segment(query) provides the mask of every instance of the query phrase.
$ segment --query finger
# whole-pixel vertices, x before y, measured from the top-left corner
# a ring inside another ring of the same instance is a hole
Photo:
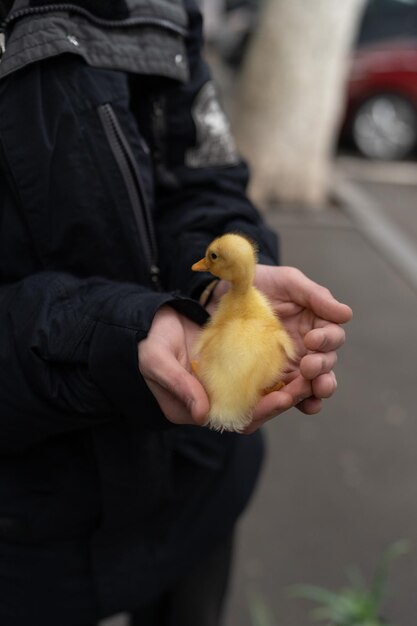
[[[309,354],[303,357],[300,363],[300,372],[307,380],[312,380],[323,374],[328,373],[333,369],[337,362],[337,353],[333,351],[328,353],[317,353]]]
[[[313,394],[316,398],[321,399],[328,398],[332,396],[335,392],[337,388],[337,380],[334,372],[329,372],[331,373],[324,374],[318,377],[312,381],[312,386]]]
[[[175,424],[196,424],[187,406],[168,391],[157,383],[149,379],[144,379],[151,392],[155,398],[162,412],[168,420]]]
[[[311,383],[301,376],[297,376],[294,380],[287,384],[282,390],[268,394],[262,397],[255,408],[253,415],[253,420],[251,426],[256,424],[257,426],[280,414],[294,406],[306,398],[312,396],[312,390]]]
[[[312,310],[315,314],[324,319],[339,324],[343,324],[349,322],[352,317],[352,311],[349,306],[336,300],[329,290],[306,277],[302,272],[293,268],[288,268],[288,278],[286,286],[288,293],[294,302]]]
[[[282,413],[291,408],[294,404],[293,396],[283,389],[277,392],[273,392],[261,398],[254,411],[253,416],[253,422],[258,422],[262,423],[267,420]]]
[[[151,362],[142,371],[145,378],[153,382],[165,391],[161,398],[164,402],[164,412],[170,412],[168,404],[170,398],[180,402],[187,411],[192,420],[199,425],[205,423],[209,409],[209,402],[206,394],[202,386],[197,379],[184,369],[171,352],[160,348],[153,353]],[[156,398],[159,401],[158,395]]]
[[[316,324],[317,327],[307,333],[304,338],[304,345],[309,350],[324,352],[328,352],[339,349],[344,343],[346,338],[346,334],[343,328],[336,324],[329,323],[324,320],[319,320]]]
[[[296,408],[302,412],[309,415],[313,415],[319,413],[322,408],[322,400],[314,397],[310,397],[297,404]]]

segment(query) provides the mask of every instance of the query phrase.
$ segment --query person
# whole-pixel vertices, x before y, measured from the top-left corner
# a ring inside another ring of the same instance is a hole
[[[337,388],[333,368],[351,310],[295,268],[277,267],[276,240],[245,195],[247,169],[237,153],[202,55],[201,17],[193,0],[69,0],[17,0],[2,3],[0,94],[0,622],[8,626],[90,626],[119,611],[132,611],[135,625],[218,625],[227,584],[235,525],[254,488],[263,457],[260,425],[294,406],[311,415]],[[255,408],[253,421],[245,435],[212,432],[204,426],[209,404],[204,390],[190,369],[192,339],[228,286],[222,283],[209,287],[213,277],[190,271],[214,236],[232,231],[249,235],[260,246],[256,283],[270,298],[296,342],[299,357],[283,390],[266,395]]]

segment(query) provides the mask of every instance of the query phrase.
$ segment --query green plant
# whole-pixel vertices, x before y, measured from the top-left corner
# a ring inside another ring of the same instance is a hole
[[[387,548],[383,553],[375,571],[370,587],[368,589],[364,578],[359,570],[355,568],[347,572],[350,585],[337,591],[331,591],[327,589],[311,585],[294,585],[289,590],[292,596],[308,599],[321,605],[312,611],[312,615],[315,619],[327,621],[328,626],[389,626],[382,618],[380,614],[381,607],[386,594],[386,582],[389,567],[393,560],[409,552],[411,546],[408,540],[399,540]]]
[[[251,593],[249,599],[249,606],[251,618],[252,626],[274,626],[274,621],[271,613],[267,605],[261,596],[255,593]]]

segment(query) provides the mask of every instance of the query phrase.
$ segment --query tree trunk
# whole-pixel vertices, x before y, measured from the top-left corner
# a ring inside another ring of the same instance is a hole
[[[294,203],[321,207],[326,200],[329,165],[344,99],[344,86],[347,74],[349,53],[364,0],[265,0],[259,24],[247,54],[236,96],[234,117],[234,130],[240,149],[251,165],[253,174],[250,192],[255,202],[265,205],[275,202]]]

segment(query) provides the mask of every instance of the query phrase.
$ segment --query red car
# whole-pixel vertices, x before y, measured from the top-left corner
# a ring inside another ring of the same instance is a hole
[[[358,47],[353,56],[350,77],[348,83],[347,110],[342,133],[351,137],[358,150],[367,157],[381,159],[400,159],[413,153],[417,145],[417,39],[394,39],[372,43]]]

